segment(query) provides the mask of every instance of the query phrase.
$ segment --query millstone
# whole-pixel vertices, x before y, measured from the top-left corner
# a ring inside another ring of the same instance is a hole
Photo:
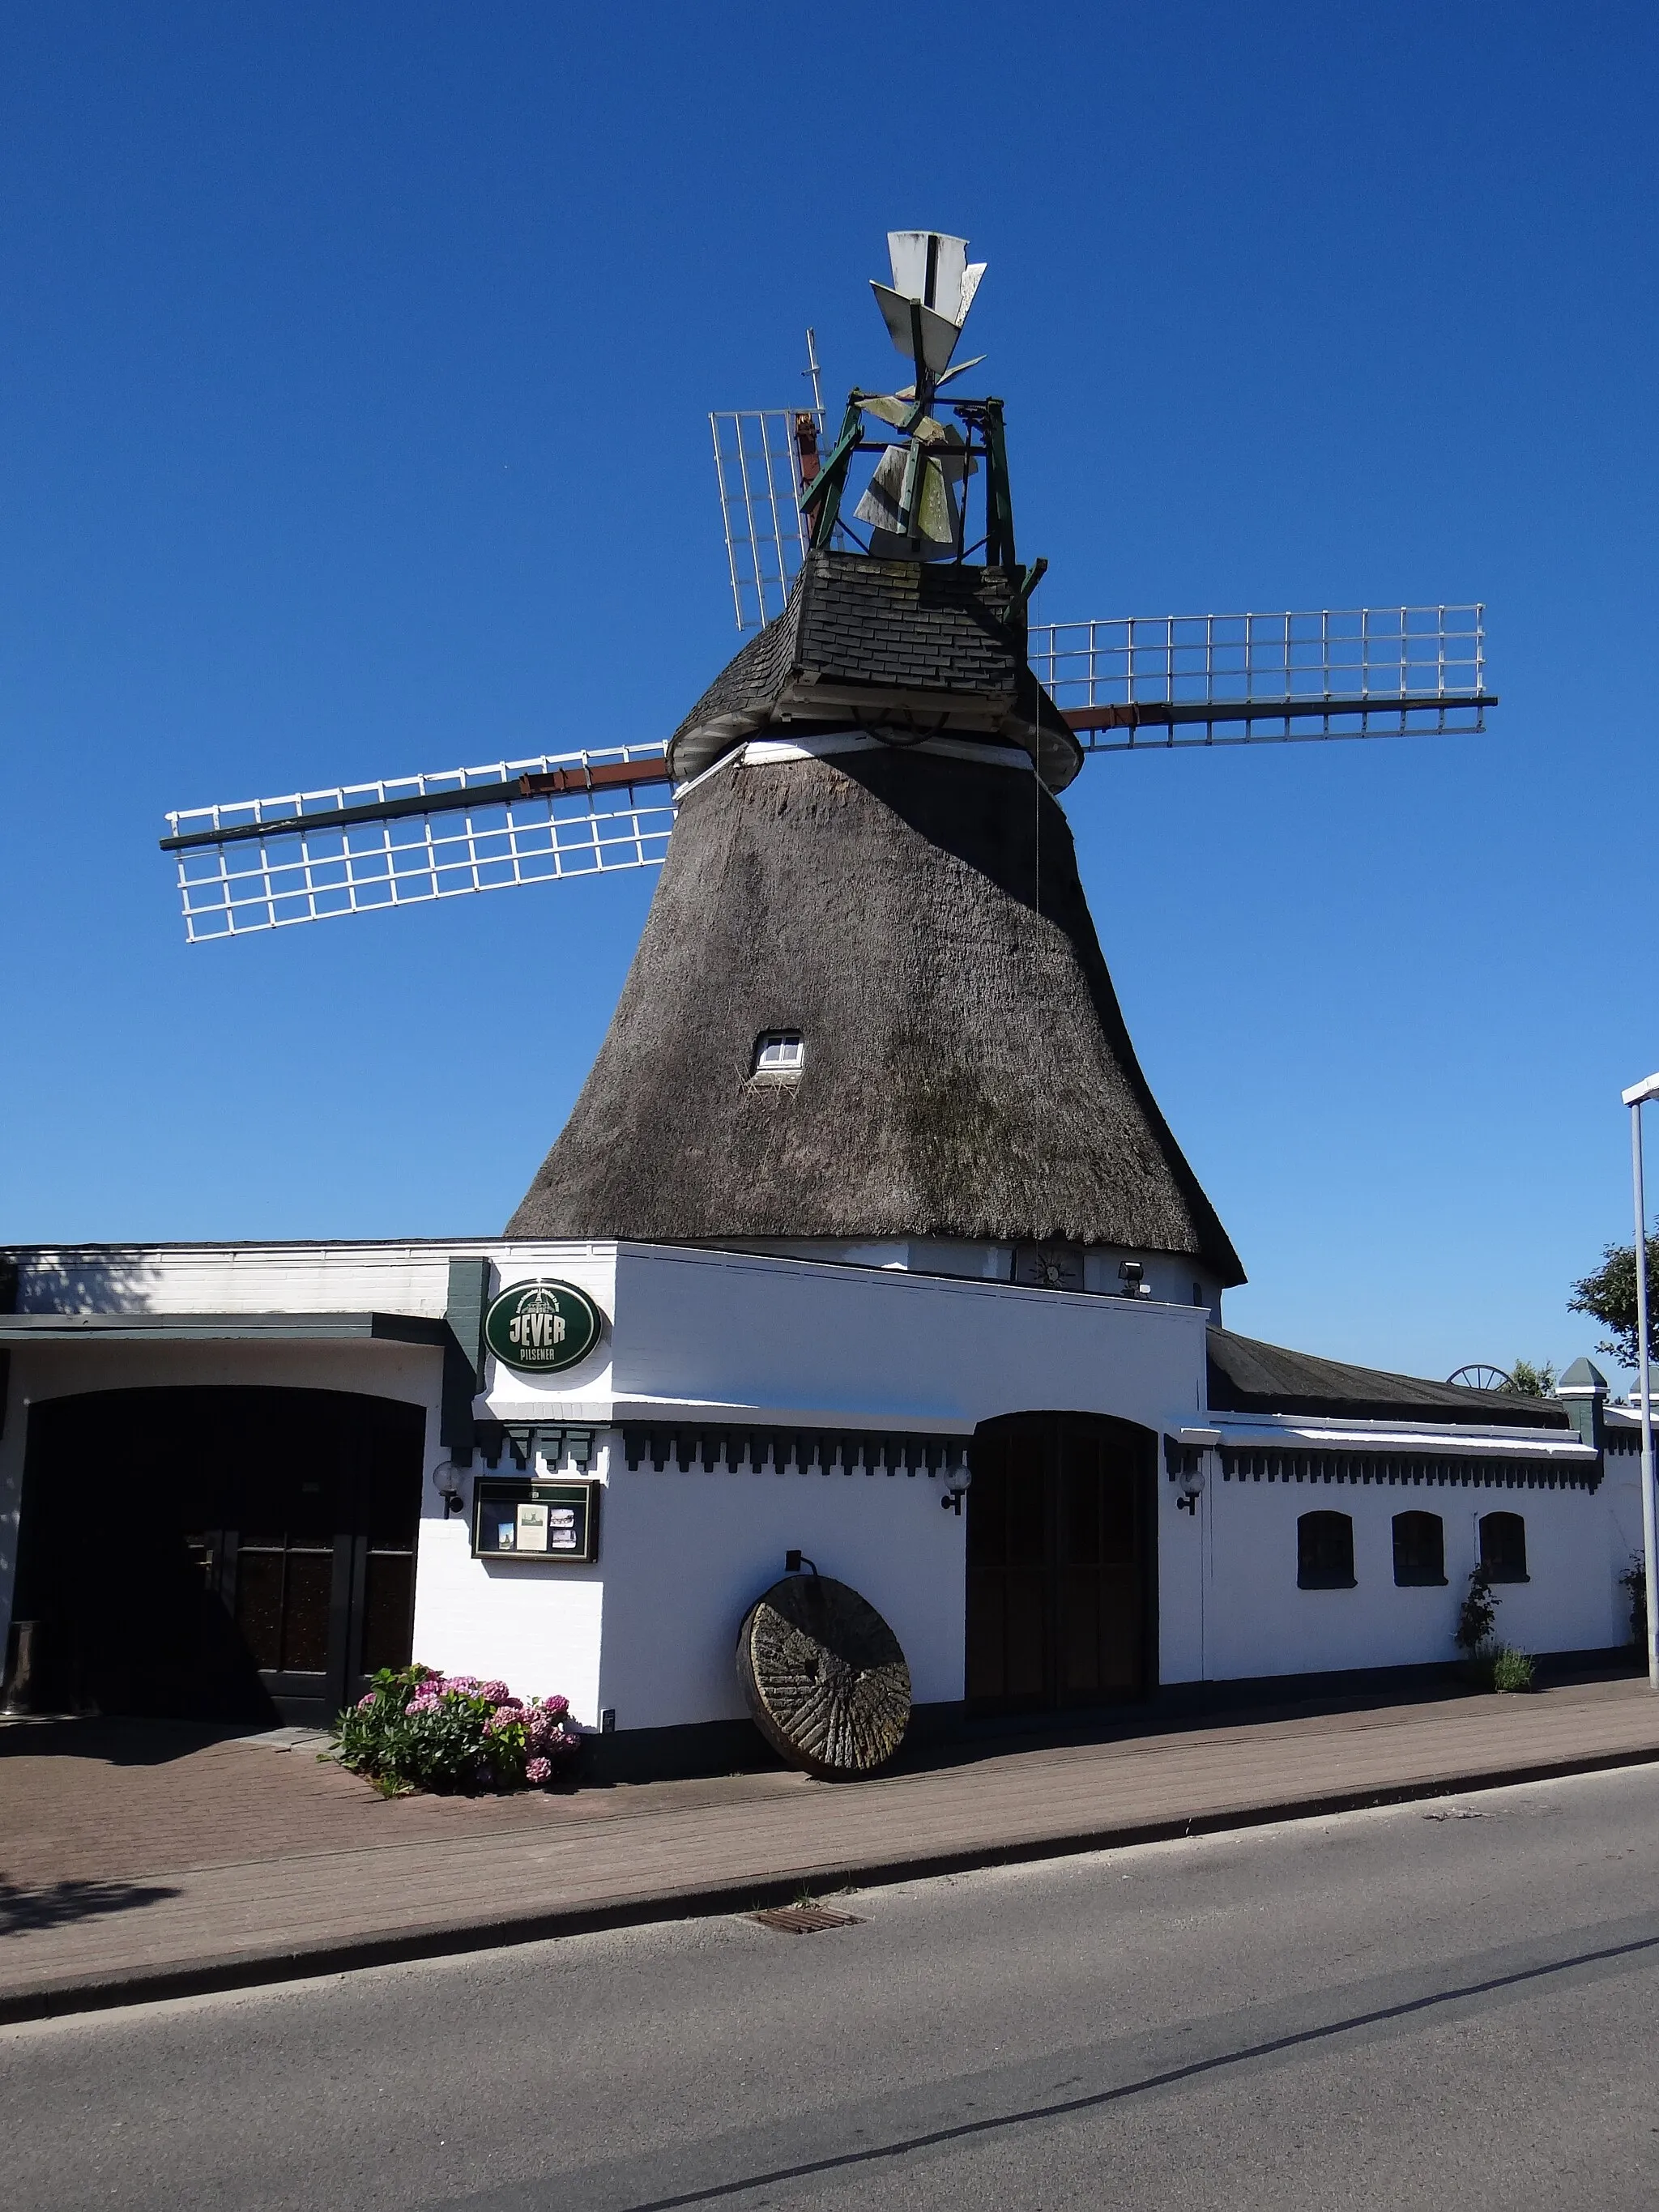
[[[912,1684],[902,1650],[886,1621],[856,1591],[834,1578],[810,1574],[789,1576],[769,1589],[744,1616],[738,1643],[738,1670],[756,1724],[768,1741],[789,1762],[823,1779],[846,1778],[872,1772],[893,1756],[902,1742],[909,1717]]]

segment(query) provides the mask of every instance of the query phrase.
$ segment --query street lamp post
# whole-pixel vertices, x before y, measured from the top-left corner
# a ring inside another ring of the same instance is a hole
[[[1620,1094],[1631,1113],[1637,1303],[1637,1325],[1641,1404],[1641,1474],[1647,1652],[1650,1686],[1659,1692],[1659,1594],[1655,1588],[1654,1563],[1656,1548],[1653,1429],[1650,1395],[1650,1364],[1647,1285],[1647,1256],[1642,1131],[1642,1104],[1659,1096],[1659,1073]]]

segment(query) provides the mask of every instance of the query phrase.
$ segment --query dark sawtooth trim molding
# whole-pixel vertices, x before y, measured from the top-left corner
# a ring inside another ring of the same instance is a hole
[[[645,1462],[656,1470],[693,1471],[832,1473],[959,1474],[968,1468],[970,1438],[962,1436],[719,1424],[642,1425],[621,1423],[628,1468],[635,1471]]]
[[[1376,1484],[1379,1485],[1597,1490],[1602,1477],[1601,1462],[1574,1463],[1547,1458],[1526,1459],[1516,1455],[1436,1455],[1417,1452],[1346,1451],[1224,1446],[1221,1452],[1224,1480]]]

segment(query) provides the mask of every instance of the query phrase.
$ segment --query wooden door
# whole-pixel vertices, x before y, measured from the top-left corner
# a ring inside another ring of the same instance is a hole
[[[111,1711],[325,1722],[358,1693],[374,1668],[409,1661],[425,1428],[421,1407],[342,1392],[204,1387],[90,1394],[31,1409],[16,1614],[43,1621],[45,1666],[61,1703]]]
[[[284,1407],[276,1419],[222,1424],[216,1452],[221,1527],[215,1532],[222,1564],[218,1594],[272,1704],[291,1717],[311,1717],[344,1703],[343,1654],[337,1650],[350,1584],[352,1440],[323,1420],[296,1422],[301,1407]]]
[[[967,1498],[966,1694],[969,1705],[983,1711],[1103,1705],[1144,1696],[1152,1680],[1151,1532],[1155,1439],[1134,1425],[1090,1416],[1042,1413],[986,1424],[974,1440],[972,1482]]]

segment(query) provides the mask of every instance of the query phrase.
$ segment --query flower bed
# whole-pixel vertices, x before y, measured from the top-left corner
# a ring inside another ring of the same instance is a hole
[[[339,1715],[331,1730],[337,1759],[388,1796],[423,1790],[441,1794],[497,1792],[552,1785],[567,1770],[582,1739],[562,1697],[523,1700],[512,1695],[504,1681],[450,1675],[418,1665],[380,1671],[359,1702]]]

